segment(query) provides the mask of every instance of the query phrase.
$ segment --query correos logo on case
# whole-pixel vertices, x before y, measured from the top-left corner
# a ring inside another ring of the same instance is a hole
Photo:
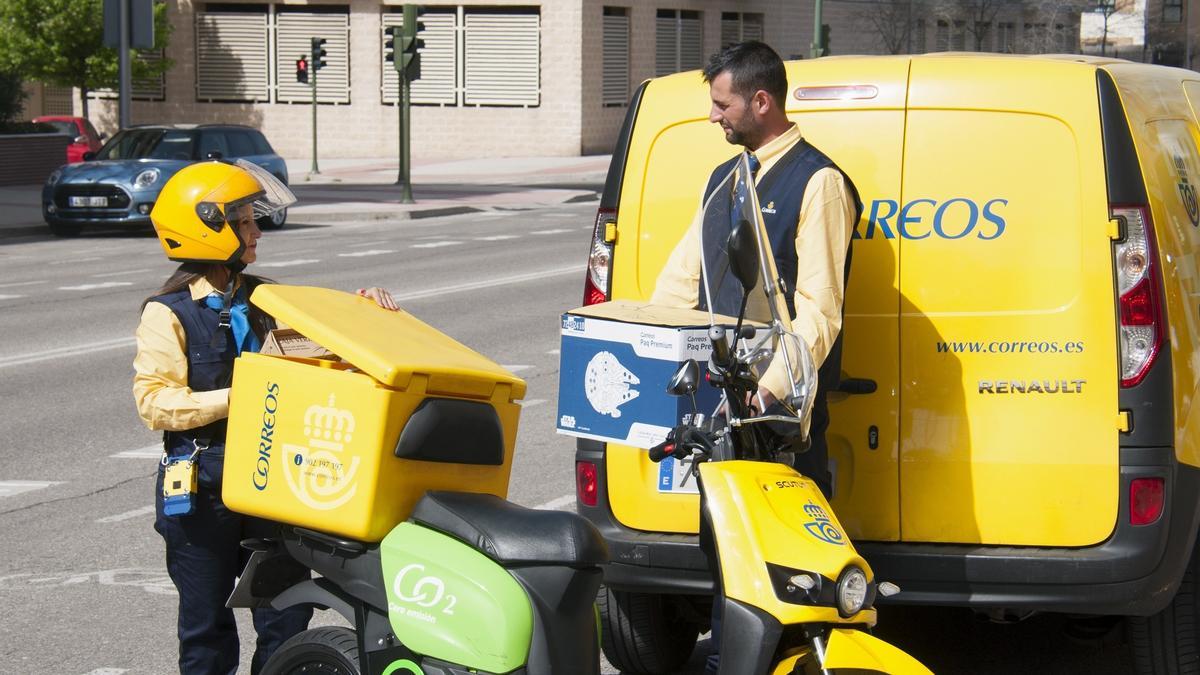
[[[356,425],[354,415],[350,410],[337,408],[335,395],[329,395],[328,406],[312,405],[307,408],[304,418],[304,434],[308,439],[308,446],[283,443],[285,462],[283,470],[290,490],[305,505],[318,510],[328,510],[337,508],[353,498],[357,487],[355,480],[360,461],[360,457],[350,457],[348,464],[346,449],[353,440]]]

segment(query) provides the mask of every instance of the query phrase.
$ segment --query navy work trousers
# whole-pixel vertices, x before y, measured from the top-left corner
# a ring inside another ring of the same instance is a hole
[[[218,487],[201,486],[195,497],[195,510],[189,515],[168,517],[163,514],[162,493],[163,470],[160,466],[156,488],[156,529],[166,542],[166,566],[179,594],[178,631],[180,672],[186,675],[223,675],[236,673],[239,663],[239,642],[233,610],[224,606],[249,557],[249,552],[240,546],[241,540],[270,534],[267,522],[228,511],[221,500]],[[312,615],[310,607],[295,607],[282,611],[265,608],[252,610],[257,640],[250,673],[258,673],[276,648],[287,639],[305,629]]]

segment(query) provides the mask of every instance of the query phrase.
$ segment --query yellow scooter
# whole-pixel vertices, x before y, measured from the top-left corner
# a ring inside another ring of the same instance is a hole
[[[876,622],[875,597],[897,594],[898,586],[876,580],[867,562],[858,554],[816,483],[791,468],[790,454],[807,448],[807,420],[815,387],[815,370],[801,341],[793,335],[780,306],[778,283],[764,284],[772,322],[764,328],[743,324],[747,303],[761,276],[777,280],[753,190],[727,240],[728,270],[742,288],[741,308],[730,340],[726,326],[714,325],[709,330],[712,353],[704,380],[724,390],[724,412],[709,420],[696,413],[670,432],[666,440],[648,451],[651,459],[690,462],[701,492],[701,543],[714,570],[721,614],[720,675],[782,675],[864,670],[902,675],[931,672],[914,658],[867,632]],[[788,394],[759,414],[751,400],[758,387],[754,365],[781,350],[800,380]],[[702,375],[696,360],[685,362],[667,385],[668,393],[685,397],[695,392]],[[751,175],[743,155],[742,175]]]

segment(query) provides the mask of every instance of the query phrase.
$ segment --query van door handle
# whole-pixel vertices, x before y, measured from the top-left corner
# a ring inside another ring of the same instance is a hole
[[[861,395],[874,393],[877,389],[877,384],[875,380],[864,378],[849,378],[843,377],[840,381],[835,391],[851,395]]]

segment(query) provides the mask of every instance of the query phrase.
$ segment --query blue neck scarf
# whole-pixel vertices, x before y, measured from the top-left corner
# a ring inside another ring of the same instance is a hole
[[[257,335],[251,330],[248,315],[249,311],[245,286],[244,285],[235,292],[230,311],[230,324],[236,348],[239,355],[244,352],[258,352],[261,348],[261,343]],[[220,313],[224,306],[224,297],[220,292],[215,292],[206,297],[206,306]]]

